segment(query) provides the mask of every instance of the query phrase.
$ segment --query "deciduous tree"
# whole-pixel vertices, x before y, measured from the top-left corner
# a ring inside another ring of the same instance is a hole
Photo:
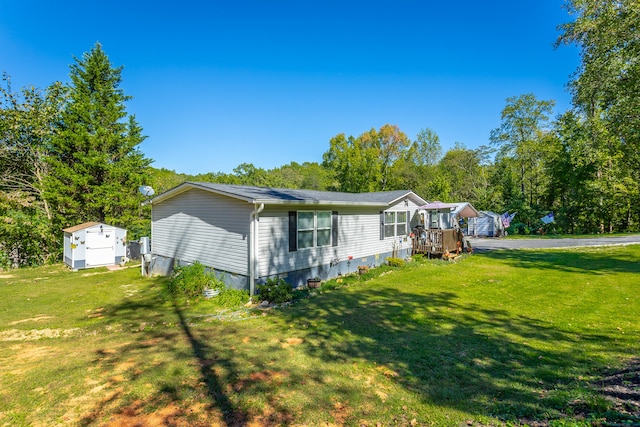
[[[524,200],[529,199],[529,204],[533,205],[541,191],[539,184],[541,170],[540,153],[545,150],[541,145],[544,133],[550,129],[550,116],[556,101],[550,100],[538,100],[533,93],[507,98],[506,105],[501,114],[501,123],[499,127],[491,131],[490,136],[491,143],[498,147],[498,157],[510,157],[515,161],[519,169],[521,198]],[[529,183],[529,190],[528,195],[526,187]]]
[[[627,182],[624,186],[635,185],[636,189],[631,194],[640,192],[640,96],[640,40],[638,28],[640,20],[640,3],[636,0],[568,0],[567,5],[569,12],[575,16],[575,20],[560,26],[563,31],[556,44],[574,44],[580,49],[581,63],[570,84],[574,105],[585,114],[585,125],[589,132],[589,143],[595,151],[609,158],[596,173],[601,182],[596,185],[611,189],[605,178],[612,169],[622,166],[621,175],[615,179],[616,183]],[[632,212],[626,221],[638,223],[640,215],[640,203],[633,203]],[[601,231],[606,228],[602,222]],[[606,203],[603,197],[602,204]]]
[[[44,182],[49,172],[46,159],[50,154],[51,140],[64,97],[61,85],[57,82],[44,91],[31,87],[23,88],[18,94],[12,91],[9,75],[4,74],[0,91],[0,266],[36,265],[45,262],[59,252],[59,247],[51,236],[50,222],[52,217],[52,211],[49,201],[44,193]]]

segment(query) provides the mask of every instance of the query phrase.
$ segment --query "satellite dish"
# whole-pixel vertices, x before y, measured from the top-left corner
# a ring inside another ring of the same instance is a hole
[[[155,192],[152,187],[148,186],[140,186],[138,190],[140,193],[146,197],[154,196]]]

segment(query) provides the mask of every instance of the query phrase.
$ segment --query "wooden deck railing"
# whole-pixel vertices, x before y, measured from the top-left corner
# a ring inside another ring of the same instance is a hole
[[[431,255],[442,255],[448,252],[451,253],[462,250],[463,240],[463,235],[459,229],[424,229],[414,231],[413,236],[413,253],[425,253]]]

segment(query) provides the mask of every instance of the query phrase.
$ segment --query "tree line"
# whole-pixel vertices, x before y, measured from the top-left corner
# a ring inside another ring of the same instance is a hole
[[[640,219],[640,40],[637,36],[640,8],[636,1],[571,0],[566,7],[576,19],[560,26],[561,32],[556,45],[575,44],[581,51],[581,64],[568,85],[573,101],[571,109],[552,117],[555,100],[541,100],[530,92],[507,98],[496,127],[490,132],[488,145],[472,149],[459,142],[444,153],[436,131],[425,126],[414,138],[405,134],[397,125],[386,124],[355,135],[338,134],[330,140],[321,162],[291,163],[268,171],[245,162],[231,172],[190,175],[154,168],[138,147],[145,137],[134,115],[126,113],[125,102],[131,98],[121,90],[122,67],[113,66],[99,43],[70,67],[70,84],[55,83],[43,90],[30,87],[14,92],[7,74],[0,89],[0,267],[40,264],[61,258],[61,229],[87,221],[100,221],[127,228],[132,239],[149,233],[149,209],[141,206],[142,198],[136,187],[148,183],[160,193],[188,180],[248,185],[353,192],[411,189],[425,199],[448,202],[469,201],[479,210],[518,212],[510,230],[519,233],[545,232],[592,233],[639,231]],[[539,218],[554,211],[555,223],[543,224]]]

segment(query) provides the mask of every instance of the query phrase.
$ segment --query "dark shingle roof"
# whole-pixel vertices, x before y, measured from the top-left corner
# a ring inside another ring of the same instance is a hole
[[[388,205],[404,197],[410,196],[416,198],[420,204],[421,199],[409,190],[401,190],[380,192],[358,193],[351,193],[293,189],[271,188],[201,182],[185,182],[185,183],[155,198],[153,203],[163,200],[190,188],[197,188],[225,195],[252,203],[279,204],[312,204],[381,205]]]

